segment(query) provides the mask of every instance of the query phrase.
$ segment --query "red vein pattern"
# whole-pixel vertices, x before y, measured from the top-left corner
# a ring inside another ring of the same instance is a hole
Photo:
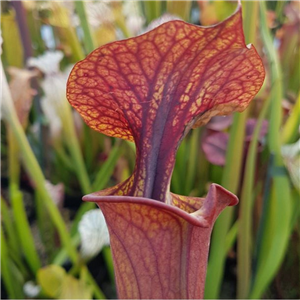
[[[168,22],[141,36],[109,44],[96,49],[82,61],[76,64],[69,77],[67,88],[67,97],[72,106],[76,108],[89,126],[107,135],[121,138],[135,142],[137,151],[135,168],[132,176],[116,186],[85,196],[83,200],[96,202],[104,213],[110,233],[118,294],[119,298],[127,299],[156,298],[166,299],[203,298],[207,258],[211,231],[215,220],[223,208],[237,203],[237,198],[221,187],[213,184],[206,198],[189,197],[172,194],[169,189],[177,149],[180,142],[190,129],[207,123],[212,116],[228,114],[235,111],[243,111],[259,90],[263,82],[265,74],[262,62],[254,47],[246,48],[242,29],[241,6],[236,13],[218,25],[204,28],[179,21]]]
[[[67,88],[67,99],[79,112],[90,127],[107,135],[134,141],[137,147],[137,157],[135,175],[123,186],[123,195],[141,196],[166,201],[170,177],[173,169],[176,150],[181,140],[190,128],[205,124],[213,115],[222,115],[244,110],[260,88],[264,79],[264,70],[261,60],[253,46],[249,49],[245,46],[242,28],[241,9],[219,25],[209,27],[200,27],[180,21],[168,22],[141,36],[108,44],[95,50],[82,61],[76,64],[69,77]]]
[[[131,197],[119,197],[113,196],[109,197],[93,195],[85,196],[85,200],[96,202],[104,213],[109,229],[114,261],[118,296],[122,299],[201,299],[203,295],[210,236],[213,224],[222,209],[229,205],[235,205],[238,201],[236,197],[220,186],[213,184],[210,188],[207,198],[203,200],[201,206],[196,205],[197,210],[190,214],[175,207],[150,199]]]

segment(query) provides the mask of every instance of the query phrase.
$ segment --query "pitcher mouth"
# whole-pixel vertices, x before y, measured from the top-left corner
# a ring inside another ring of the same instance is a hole
[[[175,205],[172,205],[152,199],[141,197],[110,195],[100,195],[96,192],[84,196],[82,201],[93,202],[97,204],[104,203],[113,205],[120,204],[137,204],[142,207],[153,207],[170,214],[173,214],[182,218],[191,224],[195,226],[206,228],[211,227],[219,212],[221,211],[227,206],[232,206],[238,204],[238,197],[225,189],[221,186],[216,184],[212,184],[206,198],[193,198],[198,199],[201,204],[202,205],[193,211],[194,212],[189,213],[181,209]]]

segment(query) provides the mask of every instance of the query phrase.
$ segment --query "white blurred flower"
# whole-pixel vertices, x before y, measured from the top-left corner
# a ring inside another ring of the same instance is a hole
[[[296,143],[282,146],[281,148],[281,152],[284,160],[284,162],[289,173],[292,181],[295,187],[300,191],[300,138]]]
[[[113,12],[110,7],[109,4],[104,1],[100,2],[86,2],[85,5],[86,12],[88,20],[91,26],[96,29],[97,28],[104,24],[110,24],[114,22],[114,16]]]
[[[126,19],[126,24],[129,31],[135,36],[139,34],[142,30],[142,28],[145,22],[145,18],[141,16],[137,15],[134,15],[127,18]]]
[[[94,209],[85,213],[82,218],[79,224],[78,228],[81,239],[81,249],[80,247],[81,254],[84,258],[88,258],[92,257],[96,255],[100,252],[103,247],[110,244],[109,239],[109,235],[108,230],[103,213],[100,209]]]
[[[145,23],[145,19],[142,14],[140,8],[139,3],[136,1],[124,1],[123,6],[123,15],[125,16],[126,20],[126,25],[128,29],[134,36],[139,34],[142,30],[142,28]]]
[[[44,74],[44,78],[41,83],[44,92],[44,96],[41,101],[41,108],[49,123],[51,137],[53,138],[57,137],[60,134],[63,124],[62,124],[67,117],[65,114],[70,110],[69,104],[66,98],[66,85],[68,77],[72,67],[71,66],[63,72],[60,71],[60,62],[63,57],[63,53],[59,51],[48,51],[43,55],[36,58],[30,58],[27,63],[28,67],[33,67],[38,69]]]
[[[61,133],[62,128],[62,124],[61,119],[57,113],[54,105],[49,105],[48,101],[46,97],[42,97],[41,100],[41,108],[49,123],[48,123],[50,131],[50,134],[52,138],[59,137]]]
[[[36,58],[34,57],[29,58],[27,62],[28,67],[34,67],[38,69],[47,76],[50,76],[55,74],[60,73],[60,68],[59,64],[63,57],[63,53],[60,51],[47,51],[42,55]]]
[[[29,298],[36,298],[39,294],[41,290],[41,287],[33,282],[31,281],[29,281],[25,283],[23,287],[24,294]]]
[[[137,15],[141,14],[140,9],[139,3],[136,1],[128,0],[130,1],[124,1],[123,6],[123,14],[125,17],[129,17],[131,15]]]
[[[43,100],[41,100],[45,102],[43,103],[44,108],[51,105],[53,106],[53,108],[60,117],[62,112],[62,110],[67,102],[65,94],[66,94],[66,87],[67,79],[64,73],[57,73],[57,74],[48,76],[46,76],[41,85],[45,94],[45,96]],[[44,112],[47,116],[47,110],[44,109]]]
[[[283,157],[287,158],[291,158],[296,156],[300,154],[300,141],[299,139],[296,143],[290,144],[289,144],[282,146],[281,150]]]

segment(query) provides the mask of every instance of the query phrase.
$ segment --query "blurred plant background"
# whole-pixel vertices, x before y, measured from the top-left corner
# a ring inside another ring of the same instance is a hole
[[[2,70],[1,143],[1,281],[2,298],[86,298],[116,298],[112,263],[108,236],[103,216],[93,203],[82,203],[82,195],[111,186],[127,178],[134,168],[135,149],[131,143],[107,137],[91,130],[71,108],[65,97],[66,81],[73,64],[82,59],[95,48],[112,41],[132,37],[173,18],[179,18],[198,25],[210,25],[222,21],[235,10],[237,3],[224,1],[1,1]],[[299,79],[300,65],[300,6],[298,1],[244,1],[243,6],[245,42],[254,44],[263,59],[267,72],[264,86],[245,112],[226,117],[215,117],[205,126],[192,131],[179,148],[171,185],[171,191],[183,195],[204,196],[212,182],[218,183],[238,195],[240,202],[238,206],[226,209],[218,219],[213,232],[209,259],[205,298],[300,298],[300,143],[299,138],[300,108]]]

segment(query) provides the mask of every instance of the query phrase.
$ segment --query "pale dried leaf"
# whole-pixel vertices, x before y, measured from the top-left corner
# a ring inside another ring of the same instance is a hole
[[[38,76],[38,70],[33,70],[21,69],[14,67],[9,67],[7,70],[11,78],[9,85],[11,94],[17,113],[19,120],[23,127],[26,127],[30,110],[32,105],[33,97],[37,93],[35,89],[32,89],[31,84],[31,78]]]

